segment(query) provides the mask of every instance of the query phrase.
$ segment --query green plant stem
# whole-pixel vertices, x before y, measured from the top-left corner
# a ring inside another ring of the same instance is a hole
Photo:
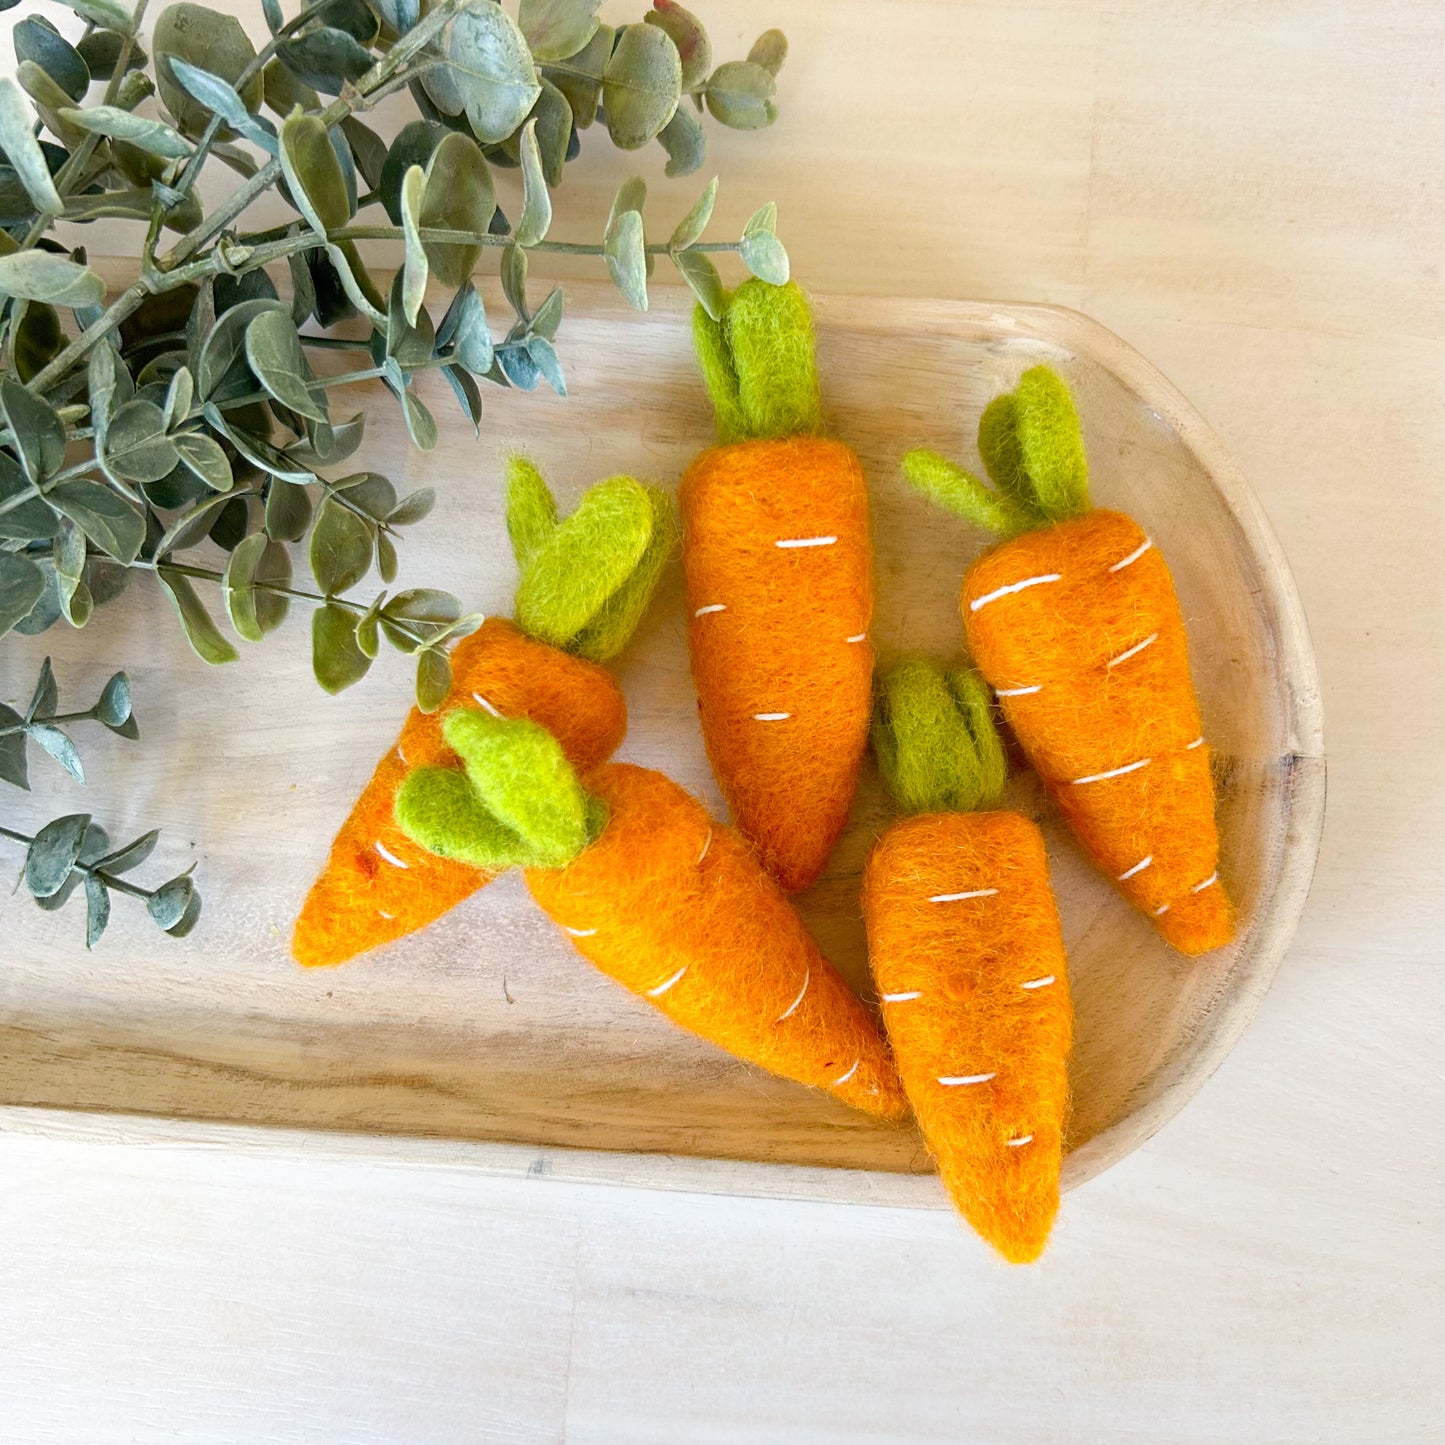
[[[94,866],[85,864],[77,859],[71,866],[71,872],[79,873],[84,877],[96,877],[108,888],[148,901],[153,895],[153,890],[147,890],[131,883],[119,876]],[[35,842],[34,837],[0,825],[0,835],[29,847]]]
[[[35,375],[27,385],[27,389],[38,394],[59,378],[78,360],[84,357],[95,344],[137,310],[151,292],[145,281],[138,281],[122,293],[101,316],[78,336],[58,355]]]
[[[90,710],[47,717],[36,717],[25,723],[14,724],[0,727],[0,737],[28,731],[33,725],[56,725],[72,722],[90,720],[93,714]]]
[[[249,584],[254,588],[313,605],[335,605],[359,617],[364,616],[369,608],[351,599],[338,596],[331,597],[278,584],[256,580]],[[132,565],[137,569],[154,571],[158,574],[172,573],[193,579],[224,583],[224,574],[214,569],[173,562],[150,562],[138,561]],[[403,621],[387,618],[392,627],[417,645],[419,649],[430,645],[430,639],[416,632]]]

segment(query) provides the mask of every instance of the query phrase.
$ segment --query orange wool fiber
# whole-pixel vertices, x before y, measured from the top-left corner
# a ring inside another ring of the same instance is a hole
[[[1081,517],[1004,542],[980,557],[965,577],[961,605],[969,650],[997,694],[1011,728],[1083,846],[1172,946],[1192,956],[1226,944],[1233,936],[1233,909],[1218,875],[1218,840],[1209,754],[1190,677],[1185,630],[1169,569],[1143,530],[1127,515],[1096,509]]]
[[[794,1081],[826,1090],[847,1104],[885,1119],[901,1119],[907,1109],[895,1068],[873,1019],[813,942],[792,906],[762,869],[750,848],[732,829],[711,821],[702,805],[661,773],[625,764],[606,764],[585,778],[586,788],[605,802],[610,813],[600,836],[564,869],[526,871],[526,882],[536,900],[591,963],[683,1027],[750,1063]]]
[[[754,842],[767,869],[787,892],[799,891],[816,880],[849,815],[869,726],[873,649],[868,638],[873,602],[867,496],[861,467],[852,450],[837,441],[810,436],[738,442],[706,452],[691,465],[680,490],[690,648],[706,750],[738,829]]]
[[[1043,1251],[1058,1208],[1060,1167],[1068,1098],[1067,1060],[1072,1040],[1072,1014],[1065,954],[1042,838],[1034,824],[1014,812],[947,813],[914,816],[887,829],[865,864],[862,898],[872,969],[904,1088],[949,1193],[968,1222],[1009,1262],[1030,1263]]]
[[[293,933],[292,954],[304,966],[334,966],[425,927],[496,876],[432,854],[408,838],[394,820],[393,802],[405,776],[419,766],[457,764],[441,734],[442,719],[454,708],[481,704],[502,714],[529,718],[550,730],[579,769],[593,768],[619,747],[626,730],[625,700],[611,676],[601,667],[530,638],[511,623],[494,617],[452,649],[453,688],[439,709],[428,715],[413,707],[396,745],[387,752],[336,836],[326,866],[309,891]]]

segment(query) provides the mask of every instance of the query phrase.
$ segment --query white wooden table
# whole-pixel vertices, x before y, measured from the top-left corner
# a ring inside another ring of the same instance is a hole
[[[478,1176],[407,1150],[385,1165],[337,1154],[318,1160],[244,1133],[197,1151],[152,1128],[133,1145],[12,1136],[0,1139],[0,1438],[21,1441],[1090,1442],[1428,1441],[1445,1434],[1439,1343],[1445,1332],[1445,1175],[1440,1150],[1445,1034],[1445,564],[1445,285],[1445,17],[1431,0],[1292,0],[1267,7],[1187,0],[767,5],[699,3],[721,53],[742,53],[760,28],[781,20],[793,41],[775,132],[714,138],[726,222],[775,194],[798,277],[819,290],[1048,300],[1087,310],[1152,358],[1210,418],[1263,498],[1297,572],[1321,660],[1332,777],[1331,811],[1315,891],[1292,955],[1244,1042],[1186,1112],[1133,1157],[1070,1197],[1046,1263],[1010,1273],[945,1212],[752,1200]],[[567,182],[569,214],[599,219],[628,161],[618,156]]]

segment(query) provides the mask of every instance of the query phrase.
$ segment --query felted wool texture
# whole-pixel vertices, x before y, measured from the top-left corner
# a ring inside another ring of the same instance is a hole
[[[862,898],[872,970],[903,1085],[946,1188],[965,1218],[1007,1261],[1025,1264],[1042,1253],[1057,1211],[1063,1136],[1068,1104],[1067,1060],[1072,1040],[1072,1014],[1065,954],[1041,836],[1034,825],[1014,812],[949,813],[912,817],[886,830],[865,864]]]
[[[608,821],[597,840],[564,870],[528,870],[525,881],[536,899],[590,962],[686,1029],[769,1072],[825,1090],[864,1112],[891,1119],[903,1117],[906,1104],[888,1050],[869,1014],[813,942],[795,911],[762,869],[744,839],[708,817],[702,805],[660,773],[624,764],[606,764],[586,777],[585,786],[608,805]]]
[[[448,711],[481,698],[504,715],[529,717],[554,733],[568,757],[584,771],[606,758],[620,745],[626,729],[625,700],[610,675],[594,663],[562,653],[526,636],[511,623],[494,617],[452,649],[453,687],[437,713],[410,712],[397,745],[387,751],[333,842],[327,864],[308,894],[293,932],[292,953],[305,966],[332,966],[423,928],[491,879],[491,874],[434,855],[407,837],[393,817],[397,792],[410,768],[432,765],[457,766],[457,759],[442,737],[442,721]]]
[[[660,581],[663,569],[678,539],[678,526],[671,497],[659,488],[643,486],[651,511],[651,527],[649,539],[641,557],[630,575],[607,599],[578,634],[569,650],[598,662],[607,661],[622,651],[639,626]]]
[[[1137,908],[1152,918],[1167,942],[1186,954],[1196,954],[1227,944],[1233,933],[1232,907],[1218,875],[1218,840],[1209,757],[1189,672],[1186,635],[1170,573],[1158,550],[1132,518],[1098,509],[1080,518],[1007,541],[980,557],[965,577],[961,606],[969,650],[994,689],[1017,738],[1085,848]]]
[[[778,287],[754,278],[744,283],[726,302],[721,319],[715,322],[700,305],[694,312],[694,346],[714,407],[720,444],[814,433],[821,431],[821,409],[811,311],[804,293],[794,282]]]
[[[992,717],[992,694],[980,674],[968,668],[949,673],[921,658],[905,660],[880,678],[871,740],[890,796],[907,812],[972,811],[997,805],[1007,779],[1007,760]]]
[[[707,451],[687,471],[680,490],[691,660],[706,751],[737,826],[757,847],[765,867],[789,893],[815,881],[847,820],[870,724],[873,649],[868,639],[873,603],[867,498],[861,466],[851,449],[831,439],[794,437],[736,444]]]

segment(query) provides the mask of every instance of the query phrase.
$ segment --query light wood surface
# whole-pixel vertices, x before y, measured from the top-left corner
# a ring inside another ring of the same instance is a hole
[[[1441,282],[1444,21],[1426,1],[1300,3],[814,4],[778,11],[747,0],[713,31],[734,52],[780,17],[794,38],[777,131],[716,144],[727,219],[776,194],[799,275],[820,292],[1033,299],[1079,308],[1121,334],[1198,405],[1259,495],[1297,576],[1320,660],[1331,756],[1330,816],[1315,886],[1292,952],[1253,1023],[1213,1081],[1153,1141],[1070,1197],[1050,1254],[1037,1270],[1007,1273],[943,1211],[647,1192],[528,1178],[488,1177],[457,1167],[445,1144],[410,1143],[381,1165],[328,1143],[325,1157],[219,1133],[199,1152],[144,1124],[116,1145],[77,1122],[74,1138],[0,1138],[0,1235],[7,1247],[0,1303],[0,1420],[15,1440],[674,1441],[1432,1441],[1445,1408],[1437,1357],[1445,1315],[1441,1156],[1445,804],[1445,680],[1441,680],[1445,298]],[[268,747],[265,730],[187,739],[181,718],[174,747],[177,776],[223,749],[240,768]],[[594,180],[568,177],[569,202],[598,217],[630,161],[611,157]],[[168,797],[160,785],[135,803],[135,819],[206,817],[204,793]],[[117,750],[94,748],[98,784]],[[684,187],[654,187],[684,210]]]
[[[595,976],[513,877],[466,901],[439,925],[336,973],[297,970],[286,948],[302,894],[376,759],[394,745],[410,671],[399,657],[338,699],[311,686],[307,619],[214,677],[192,656],[153,589],[135,588],[110,624],[154,621],[150,673],[179,679],[176,737],[265,739],[244,762],[222,747],[202,798],[162,750],[121,749],[87,803],[104,819],[141,797],[205,813],[191,828],[209,903],[194,934],[178,947],[137,916],[116,919],[98,972],[62,919],[38,912],[22,892],[0,903],[0,925],[24,942],[4,982],[10,1017],[0,1031],[0,1102],[551,1146],[546,1168],[562,1178],[596,1177],[584,1149],[636,1155],[627,1177],[649,1183],[663,1154],[844,1170],[810,1176],[830,1199],[871,1198],[857,1170],[927,1171],[919,1137],[733,1061]],[[1093,500],[1137,516],[1174,568],[1218,784],[1223,873],[1240,912],[1237,942],[1192,964],[1171,951],[1073,846],[1026,771],[1015,780],[1012,800],[1047,826],[1076,1011],[1067,1184],[1082,1181],[1121,1157],[1181,1107],[1232,1046],[1277,969],[1304,903],[1318,843],[1325,779],[1314,661],[1287,566],[1256,503],[1199,417],[1150,366],[1104,329],[1071,312],[946,302],[818,298],[819,354],[833,425],[857,447],[871,479],[879,597],[871,635],[885,662],[922,647],[948,659],[959,655],[958,578],[988,539],[938,515],[897,477],[898,456],[912,443],[964,450],[983,404],[1041,358],[1069,377],[1085,420]],[[629,311],[608,288],[576,282],[563,359],[577,358],[565,438],[546,398],[512,394],[491,405],[491,426],[549,470],[565,498],[600,476],[626,470],[671,485],[710,436],[710,418],[691,356],[688,293],[656,291],[646,317]],[[406,490],[431,480],[443,487],[437,512],[406,541],[408,577],[454,588],[474,606],[505,611],[511,589],[497,451],[456,427],[425,457],[410,447],[395,407],[377,385],[350,400],[368,413],[367,457]],[[680,567],[673,565],[618,675],[630,702],[626,757],[661,769],[722,808],[701,752],[685,647]],[[857,888],[864,856],[891,814],[870,766],[850,826],[800,910],[826,952],[871,1000]],[[61,641],[74,668],[102,669],[112,633],[98,626]],[[737,1182],[742,1192],[798,1191],[771,1169]],[[640,372],[649,374],[647,409],[634,406]],[[57,644],[47,635],[18,650],[37,654]],[[685,1183],[674,1160],[659,1177]],[[144,718],[145,673],[134,679]]]

